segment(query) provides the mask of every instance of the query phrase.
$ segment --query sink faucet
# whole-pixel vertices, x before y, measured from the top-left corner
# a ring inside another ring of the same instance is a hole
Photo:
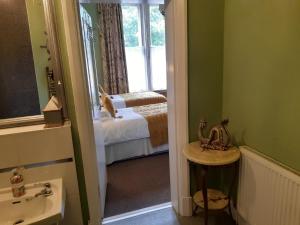
[[[53,193],[50,187],[46,187],[39,192],[40,193],[35,194],[35,198],[41,196],[47,197],[48,196],[52,195]]]
[[[23,169],[21,168],[16,168],[12,170],[13,175],[12,176],[10,179],[10,183],[11,183],[13,197],[20,197],[24,195],[25,195],[25,188],[23,175],[19,172]]]
[[[29,197],[24,200],[29,201],[30,201],[41,196],[47,197],[53,195],[53,192],[51,188],[51,184],[49,183],[45,183],[41,185],[44,186],[44,187],[41,191],[37,193],[33,196]],[[40,185],[42,184],[38,184]]]

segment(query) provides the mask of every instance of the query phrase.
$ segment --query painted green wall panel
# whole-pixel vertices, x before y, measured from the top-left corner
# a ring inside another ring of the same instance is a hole
[[[205,118],[211,125],[220,121],[221,120],[222,106],[222,83],[223,49],[223,27],[224,23],[223,19],[224,15],[224,0],[190,0],[188,3],[188,67],[189,109],[189,128],[190,142],[198,139],[197,135],[198,125],[201,118]]]
[[[300,158],[299,135],[300,119],[299,115],[300,107],[299,101],[300,97],[300,26],[300,2],[292,0],[279,1],[251,0],[246,1],[236,0],[227,0],[225,4],[224,47],[223,115],[231,119],[230,128],[238,144],[247,145],[295,169],[300,171]]]
[[[223,38],[224,16],[224,0],[188,0],[188,83],[189,137],[190,141],[194,141],[198,140],[198,125],[201,118],[205,118],[209,123],[209,127],[220,121],[222,112],[222,83],[223,61]],[[198,166],[191,166],[191,192],[192,194],[199,190],[199,170],[202,169]],[[209,170],[209,187],[220,188],[220,170]]]

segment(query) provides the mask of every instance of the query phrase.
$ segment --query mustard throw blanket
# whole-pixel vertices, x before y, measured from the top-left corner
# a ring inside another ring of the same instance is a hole
[[[167,101],[166,97],[160,94],[153,92],[133,92],[135,93],[130,93],[120,94],[121,97],[125,99],[124,100],[126,105],[126,107],[130,107],[147,105],[151,104],[162,103]]]
[[[133,107],[134,111],[138,113],[144,117],[147,121],[148,123],[148,127],[150,135],[150,139],[152,147],[156,147],[168,143],[168,126],[167,107],[167,103],[157,103],[159,104],[155,104],[147,105],[143,106]]]

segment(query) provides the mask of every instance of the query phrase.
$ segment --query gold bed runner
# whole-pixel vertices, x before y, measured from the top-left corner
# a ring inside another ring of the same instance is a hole
[[[159,103],[157,104],[146,105],[144,106],[133,107],[133,110],[141,115],[146,119],[148,123],[148,127],[150,135],[150,139],[152,147],[156,147],[168,143],[168,126],[167,107],[167,103]]]
[[[151,104],[162,103],[167,101],[165,96],[162,95],[154,92],[136,92],[134,93],[130,93],[120,94],[121,97],[123,97],[126,105],[126,107],[130,107],[147,105]]]

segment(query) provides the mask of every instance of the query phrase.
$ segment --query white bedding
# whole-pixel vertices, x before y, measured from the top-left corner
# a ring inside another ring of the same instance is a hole
[[[110,117],[102,118],[102,122],[97,124],[102,127],[104,138],[104,144],[107,145],[124,142],[133,140],[151,137],[150,136],[147,122],[144,117],[139,114],[134,112],[132,108],[123,108],[118,110],[117,116],[122,116],[122,118],[114,118],[116,119]]]
[[[119,119],[114,119],[108,116],[110,114],[104,111],[99,112],[95,115],[98,115],[94,122],[95,135],[96,141],[102,137],[104,140],[106,160],[106,164],[110,164],[116,161],[132,158],[134,157],[145,156],[165,151],[168,151],[168,144],[163,145],[153,148],[150,142],[150,136],[147,122],[144,117],[139,114],[135,113],[131,108],[124,108],[118,110],[117,116],[123,116]]]
[[[153,148],[150,142],[150,138],[146,138],[144,139],[132,140],[130,141],[114,144],[109,145],[105,147],[106,157],[106,163],[107,165],[120,160],[128,159],[136,157],[145,156],[155,154],[162,152],[165,152],[169,150],[168,144],[162,145],[155,148]]]
[[[124,98],[119,95],[110,95],[112,96],[111,100],[113,104],[115,109],[127,108],[126,107],[126,106]]]

